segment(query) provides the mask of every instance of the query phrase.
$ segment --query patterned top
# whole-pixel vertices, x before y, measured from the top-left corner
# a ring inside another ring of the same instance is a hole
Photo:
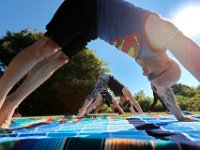
[[[0,75],[1,77],[7,68],[6,65],[2,62],[0,60]]]
[[[99,76],[97,82],[93,90],[87,97],[88,100],[92,100],[96,99],[97,95],[103,91],[106,90],[108,90],[108,88],[116,95],[114,96],[118,96],[123,95],[122,90],[124,87],[123,83],[122,85],[117,79],[115,79],[112,75],[104,73],[100,75]]]
[[[116,48],[122,51],[132,57],[138,59],[151,56],[156,56],[161,54],[159,53],[165,53],[165,51],[157,51],[150,49],[146,42],[144,30],[145,23],[146,19],[149,15],[154,13],[149,11],[138,7],[130,3],[123,0],[98,0],[98,7],[97,16],[98,20],[97,25],[97,32],[99,37],[112,45],[115,45]]]
[[[87,99],[91,101],[92,100],[96,99],[97,95],[103,91],[103,90],[107,90],[108,87],[107,86],[108,80],[109,82],[110,75],[108,74],[103,74],[99,75],[97,82],[94,88],[91,93],[87,96]]]

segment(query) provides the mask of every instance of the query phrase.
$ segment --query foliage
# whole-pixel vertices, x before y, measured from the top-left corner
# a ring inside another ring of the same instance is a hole
[[[176,84],[171,87],[174,92],[176,95],[180,95],[184,97],[191,97],[195,96],[196,92],[195,94],[195,91],[193,87],[188,87],[190,86],[185,85],[178,83],[180,84]]]
[[[19,107],[20,113],[27,116],[34,115],[49,115],[62,114],[66,113],[69,114],[76,113],[78,109],[84,100],[89,91],[91,90],[94,85],[99,74],[106,72],[109,72],[109,70],[106,63],[95,56],[94,52],[86,48],[85,49],[72,58],[68,64],[64,66],[51,76],[52,77],[43,84],[29,96],[27,97],[25,101],[21,103]],[[19,32],[14,33],[9,31],[6,34],[0,41],[0,58],[4,63],[8,65],[12,58],[18,54],[22,50],[26,47],[32,44],[42,37],[43,34],[37,31],[31,32],[26,29]],[[16,85],[19,86],[19,83]]]
[[[1,50],[0,57],[1,61],[8,65],[9,63],[12,59],[15,56],[23,49],[26,47],[31,45],[40,38],[43,34],[35,30],[32,32],[31,32],[27,29],[25,29],[19,32],[15,32],[7,31],[5,36],[0,39],[0,52]]]
[[[182,110],[195,111],[200,111],[200,88],[199,88],[200,86],[194,87],[190,87],[186,85],[181,84],[179,83],[180,84],[175,84],[172,88],[176,96],[177,100],[177,101],[179,105]]]
[[[200,86],[195,87],[191,87],[187,85],[182,84],[178,83],[180,84],[175,84],[175,85],[171,87],[176,96],[177,102],[181,109],[181,110],[194,111],[200,111]],[[135,94],[135,98],[139,103],[142,108],[145,112],[148,111],[150,106],[153,102],[152,98],[145,96],[144,91],[139,91],[139,92]],[[159,112],[164,111],[164,108],[162,106],[161,102],[158,102],[155,107],[153,111]]]
[[[96,82],[97,78],[101,73],[110,71],[109,70],[106,66],[107,64],[95,56],[93,52],[87,49],[78,54],[71,60],[69,64],[64,66],[61,70],[59,70],[57,74],[57,78],[63,79],[59,81],[56,81],[57,88],[55,90],[58,95],[58,97],[65,105],[70,111],[71,112],[76,113],[78,109],[87,95],[93,88]],[[62,78],[58,77],[62,75],[63,76]]]
[[[195,87],[191,87],[187,85],[182,84],[178,83],[180,84],[176,84],[171,87],[173,91],[176,96],[177,102],[181,109],[181,110],[194,111],[200,111],[200,86]],[[139,91],[139,92],[135,94],[135,98],[139,103],[142,108],[145,112],[148,111],[150,111],[149,108],[152,103],[153,103],[153,99],[151,97],[145,96],[144,91]],[[158,102],[155,106],[155,107],[153,111],[159,112],[164,111],[166,110],[162,107],[162,103],[158,101]]]
[[[99,113],[113,113],[113,110],[105,104],[100,108]]]
[[[69,63],[60,69],[48,80],[43,84],[29,96],[26,99],[19,107],[21,115],[49,115],[62,114],[66,113],[69,114],[76,113],[78,109],[83,102],[86,96],[93,87],[99,74],[109,71],[108,67],[106,63],[95,56],[94,52],[86,48],[71,59]],[[31,32],[27,29],[21,31],[16,33],[8,31],[5,36],[0,39],[0,64],[2,64],[1,61],[7,65],[18,53],[26,47],[32,44],[42,37],[43,33],[41,33],[36,30]],[[182,110],[195,111],[200,111],[200,85],[196,87],[191,87],[180,83],[173,86],[172,87],[177,99],[177,102]],[[145,112],[149,111],[150,106],[153,102],[152,97],[149,97],[144,94],[144,91],[140,91],[133,96],[139,103]],[[107,112],[108,113],[113,112],[110,108],[105,105],[99,111],[103,113]],[[154,111],[163,111],[162,105],[159,101],[155,107]],[[0,65],[2,71],[5,69],[5,65]],[[21,84],[19,82],[14,89]],[[119,101],[116,97],[115,99]]]
[[[146,96],[143,90],[139,91],[138,93],[136,93],[134,97],[135,97],[135,101],[136,99],[141,106],[143,110],[144,111],[148,111],[150,107],[151,103],[152,100],[148,97]]]

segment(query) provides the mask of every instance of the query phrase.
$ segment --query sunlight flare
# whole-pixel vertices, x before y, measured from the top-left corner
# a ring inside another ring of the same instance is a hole
[[[200,18],[199,20],[200,12],[200,5],[199,7],[195,6],[189,6],[178,10],[174,18],[173,19],[173,20],[176,25],[182,32],[188,36],[195,36],[200,35]]]

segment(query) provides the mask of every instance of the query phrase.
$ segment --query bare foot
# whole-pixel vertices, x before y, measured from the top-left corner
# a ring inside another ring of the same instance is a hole
[[[11,122],[11,120],[15,110],[15,107],[11,106],[13,105],[8,102],[5,102],[0,110],[0,127],[6,128],[4,127],[8,128]]]
[[[185,117],[181,120],[179,121],[186,122],[200,122],[200,120],[196,118],[189,116],[183,116]]]
[[[7,119],[5,121],[0,127],[3,128],[9,128],[10,124],[11,124],[12,116]]]

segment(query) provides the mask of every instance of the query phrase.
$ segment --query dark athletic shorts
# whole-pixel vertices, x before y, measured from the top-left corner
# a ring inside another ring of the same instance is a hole
[[[102,90],[101,95],[103,99],[103,102],[107,104],[108,107],[109,105],[109,108],[111,103],[112,105],[112,100],[113,98],[111,94],[107,91],[103,91]]]
[[[130,112],[130,109],[132,105],[131,104],[129,100],[126,101],[122,104],[124,108],[125,113],[126,112]]]
[[[112,92],[116,95],[114,96],[123,96],[122,90],[124,87],[124,85],[122,84],[116,79],[112,76],[110,76],[107,86],[109,87],[111,91],[114,91]]]
[[[61,5],[54,15],[52,19],[46,26],[47,31],[44,35],[49,37],[54,41],[61,47],[63,52],[70,58],[83,49],[84,49],[88,42],[97,38],[97,0],[65,0]]]

